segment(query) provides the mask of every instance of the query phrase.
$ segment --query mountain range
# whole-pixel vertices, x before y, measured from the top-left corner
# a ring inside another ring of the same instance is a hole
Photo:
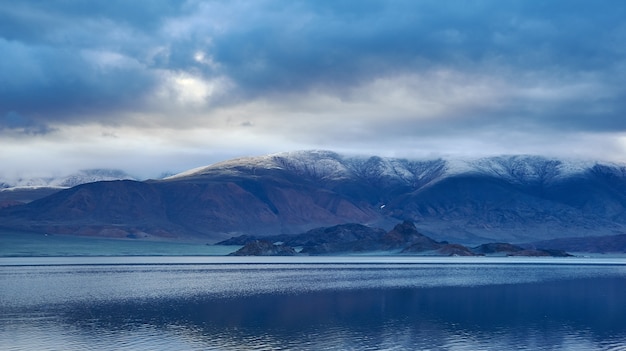
[[[327,151],[299,151],[262,156],[236,159],[198,168],[159,180],[139,181],[131,180],[101,181],[78,185],[25,204],[0,209],[0,225],[7,228],[50,233],[118,237],[152,237],[213,242],[244,234],[257,236],[301,233],[310,229],[347,223],[358,223],[390,229],[400,221],[411,220],[421,232],[438,241],[446,240],[471,245],[492,242],[519,243],[569,237],[609,236],[626,233],[626,166],[614,163],[567,160],[537,156],[516,155],[469,159],[449,159],[415,160],[396,158],[349,156]]]

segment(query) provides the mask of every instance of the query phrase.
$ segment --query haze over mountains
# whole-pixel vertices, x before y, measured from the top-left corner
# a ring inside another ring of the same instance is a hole
[[[612,235],[626,233],[626,167],[619,164],[562,160],[537,156],[504,156],[475,159],[449,159],[415,160],[376,157],[351,157],[327,151],[302,151],[232,160],[188,171],[165,179],[140,182],[132,180],[100,182],[78,185],[24,205],[8,207],[0,211],[0,222],[3,227],[51,233],[119,237],[160,237],[213,242],[243,234],[259,235],[296,234],[313,228],[346,223],[358,223],[389,229],[402,220],[412,220],[420,232],[438,240],[448,240],[465,244],[504,242],[519,243],[565,237]]]
[[[56,176],[28,177],[12,177],[0,176],[0,208],[29,202],[52,194],[62,189],[68,188],[82,184],[100,181],[122,180],[123,179],[136,180],[138,179],[120,170],[108,169],[86,169],[68,175]]]
[[[89,169],[83,170],[71,174],[55,177],[34,177],[0,178],[0,189],[25,188],[45,187],[58,188],[66,188],[86,183],[101,181],[126,179],[135,180],[138,179],[120,170],[104,169]]]

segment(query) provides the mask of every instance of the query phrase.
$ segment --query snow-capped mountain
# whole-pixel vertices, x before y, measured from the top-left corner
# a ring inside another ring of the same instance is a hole
[[[106,169],[91,169],[87,170],[82,170],[71,175],[60,178],[52,184],[62,187],[71,187],[82,184],[100,181],[125,180],[136,180],[138,179],[120,170]]]
[[[23,203],[27,203],[50,195],[64,189],[73,187],[78,185],[100,181],[125,180],[137,180],[125,172],[119,170],[103,169],[89,169],[79,171],[69,175],[53,177],[27,177],[5,178],[0,177],[0,207],[12,206]]]
[[[89,169],[87,170],[81,170],[73,174],[55,177],[19,177],[15,179],[0,179],[0,188],[6,189],[13,188],[40,188],[44,187],[55,188],[67,188],[82,184],[99,181],[122,180],[126,179],[133,180],[138,180],[127,173],[120,170],[104,169]]]
[[[524,155],[477,158],[420,160],[342,155],[327,151],[299,151],[231,160],[193,169],[161,180],[88,183],[65,190],[28,204],[0,210],[0,224],[13,228],[71,234],[112,236],[145,235],[172,237],[192,237],[215,241],[241,234],[263,235],[298,233],[312,228],[347,223],[367,224],[389,228],[403,220],[413,220],[420,231],[433,238],[469,244],[501,241],[517,243],[564,237],[626,234],[626,166],[608,162],[570,160]],[[77,183],[89,177],[84,174]]]
[[[518,155],[475,158],[460,158],[425,160],[414,160],[403,158],[386,158],[375,156],[347,156],[328,151],[315,150],[279,153],[264,156],[240,158],[194,169],[168,177],[167,181],[191,177],[198,177],[219,174],[242,174],[264,169],[284,170],[298,175],[320,180],[333,181],[356,178],[363,180],[402,183],[409,186],[424,186],[448,177],[466,174],[490,176],[516,183],[547,183],[554,180],[579,175],[598,167],[617,176],[626,177],[626,165],[607,162],[557,159],[538,156]]]

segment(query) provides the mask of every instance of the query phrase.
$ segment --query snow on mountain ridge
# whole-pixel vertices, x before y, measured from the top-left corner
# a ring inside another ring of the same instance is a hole
[[[558,167],[563,163],[558,160],[544,158],[539,156],[535,156],[516,155],[514,156],[499,156],[479,159],[470,161],[468,165],[473,172],[493,176],[515,182],[546,182],[551,180],[558,176],[562,173]]]
[[[466,174],[476,174],[492,176],[510,181],[514,183],[525,183],[530,182],[541,183],[545,183],[568,177],[582,175],[590,171],[596,166],[601,165],[610,169],[624,169],[624,175],[626,178],[626,166],[615,163],[586,160],[559,158],[551,158],[533,155],[502,155],[490,157],[447,159],[447,175],[452,176]]]
[[[551,158],[531,155],[510,155],[476,158],[443,158],[427,160],[400,158],[388,158],[376,156],[347,156],[330,151],[315,150],[278,153],[255,157],[239,158],[193,169],[165,179],[177,179],[216,172],[243,172],[256,169],[279,169],[286,170],[298,175],[320,180],[337,180],[355,177],[370,181],[392,181],[420,187],[448,177],[466,174],[480,174],[505,179],[514,183],[546,183],[562,178],[582,174],[589,171],[598,165],[604,166],[616,175],[626,177],[626,166],[614,163]]]
[[[52,184],[62,187],[72,187],[77,185],[99,181],[126,180],[137,180],[137,179],[120,170],[102,169],[91,169],[89,170],[82,170],[74,174],[58,179],[54,182]]]
[[[317,150],[309,152],[293,152],[282,154],[274,154],[273,161],[283,168],[292,171],[297,174],[309,176],[318,179],[339,179],[349,177],[351,172],[346,166],[345,159],[340,155],[336,153],[328,151],[320,151]]]
[[[163,178],[163,180],[173,180],[210,174],[216,172],[225,173],[223,172],[232,173],[237,173],[239,169],[253,169],[257,168],[264,169],[279,168],[279,167],[274,160],[274,155],[263,155],[265,156],[247,157],[242,157],[229,160],[223,161],[206,166],[201,166]]]
[[[19,178],[12,180],[6,179],[0,181],[4,185],[0,188],[8,189],[15,188],[41,188],[45,187],[56,188],[67,188],[82,184],[99,181],[124,180],[124,179],[137,180],[137,179],[120,170],[104,169],[89,169],[87,170],[81,170],[76,173],[59,177],[45,177]]]
[[[330,161],[333,155],[339,158],[339,155],[328,151],[294,151],[289,152],[270,154],[261,156],[247,157],[241,157],[191,169],[166,178],[164,180],[174,180],[189,177],[194,177],[217,172],[224,173],[236,173],[242,170],[267,169],[287,169],[297,174],[322,177],[327,176],[331,169],[342,168],[338,163]]]
[[[357,177],[369,181],[376,181],[383,180],[400,182],[409,185],[422,186],[445,174],[445,161],[441,159],[418,161],[396,158],[384,158],[376,156],[345,156],[334,152],[322,150],[314,150],[312,151],[296,151],[272,154],[256,157],[247,157],[230,160],[186,171],[167,178],[165,180],[172,180],[214,173],[233,173],[260,168],[267,169],[279,169],[286,170],[298,175],[322,181],[327,180],[337,180]]]

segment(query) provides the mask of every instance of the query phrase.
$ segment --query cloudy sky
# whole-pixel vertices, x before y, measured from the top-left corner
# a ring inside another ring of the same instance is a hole
[[[235,157],[314,148],[343,152],[419,158],[452,155],[533,154],[626,161],[626,1],[441,0],[227,1],[24,0],[0,2],[0,175],[57,173],[96,167],[119,168],[141,177],[154,177],[165,171],[175,172]]]

